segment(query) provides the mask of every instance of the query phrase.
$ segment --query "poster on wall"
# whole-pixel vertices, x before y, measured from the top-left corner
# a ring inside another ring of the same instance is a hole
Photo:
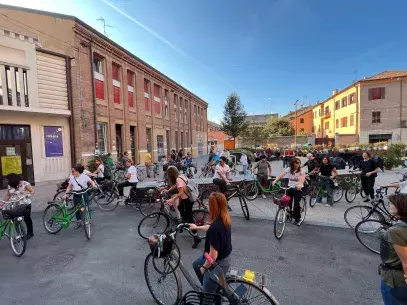
[[[1,159],[2,175],[5,176],[12,173],[18,174],[22,174],[22,167],[21,156],[2,156]]]
[[[46,157],[62,157],[63,155],[63,144],[62,131],[62,127],[50,126],[44,126],[45,153]]]

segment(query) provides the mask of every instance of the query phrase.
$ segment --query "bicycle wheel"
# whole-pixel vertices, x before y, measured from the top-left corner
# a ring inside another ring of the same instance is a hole
[[[246,183],[244,187],[244,195],[247,200],[253,200],[257,198],[259,191],[259,189],[256,181],[251,181],[253,182]]]
[[[283,235],[285,229],[286,223],[286,209],[281,207],[279,207],[279,209],[277,211],[274,222],[274,234],[276,238],[277,239],[281,239]]]
[[[195,201],[193,205],[193,210],[203,209],[207,209],[209,203],[208,200],[211,193],[211,191],[210,190],[207,190],[203,191],[199,198],[199,201],[201,202]]]
[[[154,263],[152,254],[151,253],[145,258],[144,269],[144,274],[147,286],[151,294],[156,302],[161,305],[173,305],[178,303],[182,297],[182,286],[180,277],[178,272],[171,266],[173,272],[163,274],[157,271],[155,265],[159,264],[159,259],[154,259]],[[164,259],[162,259],[162,265],[164,265]]]
[[[266,305],[268,304],[275,305],[279,303],[271,294],[268,290],[261,289],[256,285],[249,282],[232,277],[227,277],[226,282],[229,287],[239,298],[239,304],[255,305],[258,304]]]
[[[140,212],[143,216],[146,216],[153,213],[153,212],[157,212],[160,209],[161,205],[160,203],[155,200],[155,199],[150,197],[150,198],[143,200],[137,204],[133,203],[133,207],[138,208]]]
[[[343,190],[341,185],[337,185],[339,186],[334,187],[333,192],[333,200],[335,203],[338,202],[342,199],[343,195]]]
[[[351,229],[355,229],[356,225],[360,222],[370,218],[371,219],[376,219],[381,221],[385,221],[385,217],[379,212],[375,210],[370,206],[362,205],[357,205],[347,209],[344,214],[344,219],[346,223]]]
[[[118,198],[118,193],[117,193],[113,190],[108,190],[103,192],[99,195],[95,196],[95,199],[96,203],[101,210],[106,211],[112,211],[117,207],[119,203]]]
[[[314,207],[316,204],[317,199],[317,195],[319,191],[320,190],[316,191],[315,189],[313,189],[310,194],[309,197],[310,195],[309,199],[309,203],[310,207]]]
[[[202,226],[208,223],[209,218],[209,214],[207,210],[201,209],[197,209],[199,210],[193,210],[192,213],[193,218],[194,222],[197,226]],[[203,239],[206,237],[206,232],[205,232],[201,230],[197,230],[197,233],[200,238]]]
[[[352,203],[355,199],[357,194],[357,190],[356,186],[352,185],[346,190],[345,194],[345,198],[348,203]]]
[[[167,215],[161,212],[154,212],[149,215],[145,216],[140,222],[138,226],[138,232],[141,237],[145,239],[146,239],[154,234],[162,234],[166,231],[169,226],[169,219]]]
[[[307,204],[306,201],[305,197],[302,197],[301,201],[300,202],[300,210],[301,216],[300,221],[300,225],[304,222],[306,215]]]
[[[61,201],[63,197],[65,194],[66,190],[63,189],[58,191],[57,192],[54,196],[53,199],[54,203],[56,201]],[[66,202],[68,206],[73,206],[73,197],[70,193],[66,199]]]
[[[142,182],[144,179],[145,178],[144,171],[140,170],[142,169],[137,168],[137,177],[139,182]]]
[[[10,223],[9,228],[9,233],[10,245],[13,252],[17,257],[21,257],[24,253],[26,249],[27,242],[22,224],[21,223],[21,222],[14,219],[12,223]]]
[[[239,199],[243,214],[246,220],[250,220],[250,215],[247,203],[245,199],[245,196],[241,193],[239,193]]]
[[[81,212],[82,216],[83,226],[85,231],[85,235],[88,240],[90,240],[91,236],[91,218],[90,214],[89,209],[88,207],[85,207],[83,212]]]
[[[55,204],[51,204],[44,210],[43,217],[43,224],[46,231],[51,234],[55,234],[61,231],[63,227],[63,224],[59,221],[53,220],[56,218],[54,217],[60,218],[64,217],[64,214],[62,209],[59,205]]]
[[[380,221],[375,219],[369,219],[359,222],[355,228],[356,236],[360,243],[369,250],[374,253],[380,254],[380,240],[390,226],[390,223]]]

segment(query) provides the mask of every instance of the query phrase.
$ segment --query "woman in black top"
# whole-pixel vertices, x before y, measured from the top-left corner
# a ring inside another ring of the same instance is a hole
[[[379,172],[380,168],[376,166],[375,162],[371,159],[371,156],[369,152],[364,152],[362,156],[363,157],[363,161],[362,161],[360,166],[361,170],[361,179],[362,187],[366,195],[370,195],[370,197],[373,201],[374,197],[374,189],[375,179],[377,176],[377,172]],[[364,202],[368,202],[371,200],[367,197],[364,201]]]
[[[326,188],[327,192],[327,202],[326,207],[332,207],[333,205],[333,192],[334,184],[332,180],[336,177],[337,173],[336,168],[330,163],[330,159],[328,157],[324,157],[322,161],[322,163],[319,169],[320,171],[321,179],[319,183],[319,187]],[[322,202],[322,196],[321,192],[319,192],[319,196],[316,200],[317,204]]]
[[[194,224],[190,224],[190,228],[194,230],[199,230],[206,231],[205,247],[204,252],[209,254],[212,258],[222,269],[225,274],[230,267],[230,255],[232,251],[231,236],[231,220],[227,210],[227,202],[225,196],[218,192],[210,194],[209,201],[209,225],[197,226]],[[204,292],[215,293],[217,289],[217,283],[211,280],[209,275],[206,271],[211,265],[202,254],[193,263],[194,270],[203,287],[202,286]]]

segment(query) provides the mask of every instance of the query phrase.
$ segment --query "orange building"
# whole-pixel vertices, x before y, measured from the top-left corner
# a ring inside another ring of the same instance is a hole
[[[292,125],[296,131],[297,135],[298,135],[305,132],[307,135],[311,135],[314,131],[313,130],[313,111],[312,111],[314,106],[306,106],[308,107],[303,107],[297,110],[297,115],[295,111],[293,111],[282,117],[282,118],[288,120],[289,120]]]
[[[208,141],[208,145],[209,147],[213,145],[213,147],[214,145],[216,150],[223,150],[224,148],[224,141],[227,140],[234,139],[220,130],[220,125],[210,121],[208,121],[208,135],[207,137]]]

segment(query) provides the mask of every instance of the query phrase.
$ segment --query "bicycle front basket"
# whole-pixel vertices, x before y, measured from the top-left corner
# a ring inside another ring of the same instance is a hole
[[[222,303],[222,299],[221,295],[217,294],[206,293],[195,291],[191,291],[187,293],[186,293],[179,303],[177,304],[180,305],[221,305]]]
[[[160,240],[161,235],[154,234],[148,238],[148,243],[150,247],[151,252],[155,258],[156,257],[162,258],[168,256],[171,252],[173,248],[173,241],[169,238],[165,237],[165,236]]]
[[[23,216],[26,214],[28,205],[26,204],[22,204],[18,205],[13,207],[14,208],[7,209],[2,211],[3,217],[5,219],[12,219]]]

